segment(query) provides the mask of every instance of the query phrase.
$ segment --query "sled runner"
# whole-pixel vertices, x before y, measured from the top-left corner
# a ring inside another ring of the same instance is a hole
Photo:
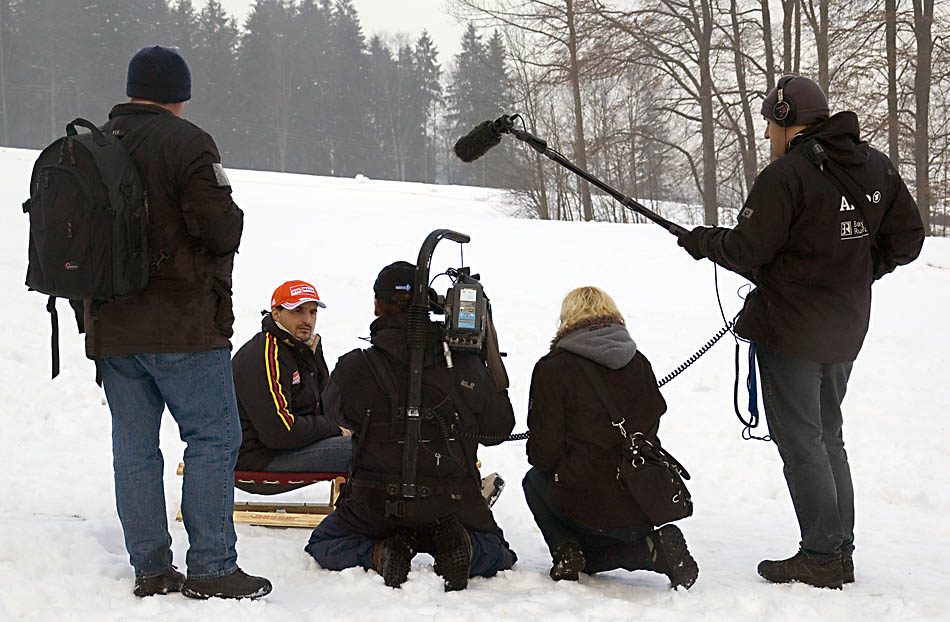
[[[325,504],[311,503],[294,503],[270,504],[251,502],[235,502],[233,518],[234,522],[254,525],[288,527],[315,527],[332,511],[340,493],[340,487],[346,480],[347,474],[334,472],[273,472],[235,471],[235,487],[251,494],[271,495],[284,493],[319,482],[330,481],[329,503]],[[183,475],[184,464],[180,462],[176,474]],[[175,519],[181,521],[182,517],[180,509]]]

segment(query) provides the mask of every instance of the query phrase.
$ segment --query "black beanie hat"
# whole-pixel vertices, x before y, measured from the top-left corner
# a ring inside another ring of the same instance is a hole
[[[793,75],[786,75],[779,79],[778,84],[768,93],[763,102],[761,112],[766,119],[776,121],[774,114],[775,106],[778,100],[778,91],[781,86],[783,93],[783,101],[791,102],[795,114],[785,126],[797,125],[806,126],[829,119],[830,113],[827,98],[825,94],[817,84],[809,78]]]
[[[411,293],[414,282],[416,265],[403,261],[398,261],[383,268],[380,272],[374,284],[374,292],[377,299],[384,302],[390,302],[394,294],[401,291]]]
[[[185,60],[176,49],[159,46],[141,48],[131,59],[128,68],[126,94],[130,97],[164,103],[175,103],[187,101],[191,98],[191,73]]]

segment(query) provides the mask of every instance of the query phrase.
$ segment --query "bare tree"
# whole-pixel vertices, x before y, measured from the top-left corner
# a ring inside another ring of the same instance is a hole
[[[579,167],[586,170],[588,166],[584,124],[584,111],[581,88],[581,78],[585,71],[585,59],[583,55],[583,31],[589,17],[588,0],[518,0],[511,3],[493,0],[453,0],[455,6],[466,16],[487,20],[506,29],[515,29],[523,31],[535,42],[533,64],[543,71],[543,78],[551,82],[567,84],[571,90],[573,110],[574,144],[574,160]],[[589,185],[579,178],[578,183],[585,220],[593,220],[593,210]]]
[[[712,67],[714,21],[712,0],[652,0],[636,10],[620,10],[607,7],[602,0],[595,0],[597,11],[617,32],[611,39],[618,40],[622,34],[627,42],[618,41],[618,53],[627,55],[629,62],[649,65],[666,74],[680,90],[668,106],[668,111],[684,120],[699,124],[702,155],[702,194],[705,224],[716,225],[718,220],[714,100],[714,87]]]
[[[11,8],[9,0],[0,0],[0,116],[2,116],[2,124],[0,124],[0,144],[9,145],[8,117],[7,98],[7,64],[8,56],[7,49],[9,45],[10,36],[7,32],[12,22]]]
[[[888,139],[888,154],[895,166],[899,166],[900,161],[899,148],[899,130],[897,84],[897,0],[885,0],[885,31],[887,67],[887,117]]]
[[[914,33],[917,45],[916,54],[916,69],[914,85],[915,104],[915,160],[917,201],[925,231],[930,232],[930,213],[931,195],[929,169],[930,160],[929,111],[932,68],[932,59],[934,44],[932,33],[932,27],[934,16],[934,0],[912,0],[914,13]]]

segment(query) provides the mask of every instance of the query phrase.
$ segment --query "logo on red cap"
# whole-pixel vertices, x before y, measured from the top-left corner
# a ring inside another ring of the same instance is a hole
[[[285,282],[274,291],[271,301],[271,308],[281,306],[287,309],[293,309],[307,302],[314,302],[320,307],[326,306],[320,299],[317,291],[311,284],[298,280]]]

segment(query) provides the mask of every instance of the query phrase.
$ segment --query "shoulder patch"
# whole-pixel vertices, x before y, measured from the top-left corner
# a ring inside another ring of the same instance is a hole
[[[213,168],[215,176],[217,182],[219,187],[230,187],[231,185],[224,168],[221,163],[213,163]]]

